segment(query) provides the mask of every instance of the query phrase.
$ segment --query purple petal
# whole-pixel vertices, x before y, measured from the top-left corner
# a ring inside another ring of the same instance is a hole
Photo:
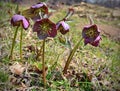
[[[37,35],[39,39],[43,39],[42,40],[47,38],[48,36],[48,34],[46,34],[41,31],[36,33],[38,34]]]
[[[98,46],[101,39],[101,38],[100,34],[92,43],[89,39],[84,39],[84,43],[85,45],[90,44],[96,47]]]
[[[34,11],[39,9],[42,8],[41,10],[43,10],[40,12],[45,12],[43,13],[48,14],[48,8],[46,4],[42,2],[39,3],[35,5],[31,6],[31,10],[32,9],[34,10],[31,12],[35,12]]]
[[[84,39],[84,43],[86,46],[89,42],[90,43],[89,39]]]
[[[69,25],[63,21],[61,21],[56,24],[57,30],[59,30],[62,34],[66,34],[69,30]]]
[[[61,22],[63,23],[61,23],[65,30],[69,30],[69,25],[63,21]]]
[[[56,24],[52,25],[52,32],[47,32],[49,33],[49,37],[55,37],[57,34],[56,25],[54,25]]]
[[[20,25],[21,22],[24,17],[20,15],[14,15],[11,20],[11,24],[14,26],[16,26]]]
[[[95,40],[94,42],[90,43],[92,45],[96,47],[98,46],[101,39],[101,36],[98,36]]]
[[[14,15],[11,20],[11,24],[14,26],[20,26],[22,23],[23,28],[26,29],[29,27],[29,22],[24,16],[20,15]]]
[[[34,9],[42,7],[44,4],[42,3],[37,4],[30,7],[32,8],[36,8]]]
[[[99,35],[95,40],[94,42],[99,41],[101,40],[101,36]]]
[[[96,47],[98,46],[100,41],[96,41],[92,43],[90,43],[90,44]]]
[[[23,22],[22,20],[24,29],[27,29],[29,27],[29,23],[27,19],[23,18]]]

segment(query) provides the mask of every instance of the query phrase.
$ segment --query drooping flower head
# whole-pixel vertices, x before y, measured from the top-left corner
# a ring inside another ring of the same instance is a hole
[[[40,11],[46,13],[44,14],[48,14],[48,9],[47,5],[43,2],[39,2],[41,3],[37,3],[36,5],[31,6],[31,9],[33,9],[33,13],[39,13]]]
[[[57,23],[56,26],[57,30],[61,32],[63,34],[67,34],[65,33],[69,32],[69,26],[65,21],[61,21]]]
[[[100,39],[101,40],[100,34],[100,30],[98,29],[97,25],[93,24],[95,25],[89,25],[84,27],[82,33],[82,37],[84,38],[84,42],[86,46],[88,43],[94,46],[98,46],[99,44]]]
[[[33,32],[37,32],[37,37],[38,35],[39,39],[44,39],[48,37],[55,37],[57,33],[56,26],[54,23],[47,18],[42,18],[44,19],[40,19],[36,21],[33,27]]]
[[[69,32],[70,27],[69,26],[66,22],[70,17],[71,16],[74,14],[74,9],[72,8],[70,8],[69,7],[68,12],[65,17],[56,24],[57,30],[61,32],[63,34],[67,34],[65,33]]]
[[[26,20],[28,19],[24,17],[24,16],[16,14],[16,15],[13,16],[11,20],[11,24],[14,26],[18,26],[22,25],[22,26],[25,30],[28,29],[29,25],[30,25],[28,20]]]
[[[34,20],[40,19],[39,12],[44,15],[44,14],[48,14],[48,9],[47,5],[43,2],[39,2],[41,3],[38,3],[34,5],[33,5],[28,9],[23,11],[22,14],[25,16],[30,18]]]

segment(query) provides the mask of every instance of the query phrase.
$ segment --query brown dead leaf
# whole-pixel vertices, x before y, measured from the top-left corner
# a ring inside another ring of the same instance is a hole
[[[20,64],[21,63],[16,62],[11,66],[9,68],[10,70],[13,74],[20,75],[25,71],[25,67]]]

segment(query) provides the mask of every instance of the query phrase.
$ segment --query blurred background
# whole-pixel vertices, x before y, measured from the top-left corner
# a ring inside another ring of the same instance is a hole
[[[32,2],[44,1],[48,1],[50,3],[55,4],[59,3],[63,3],[67,5],[71,5],[77,3],[83,2],[95,4],[101,5],[107,7],[113,8],[118,7],[120,7],[120,0],[2,0],[0,1],[10,2],[19,3]]]

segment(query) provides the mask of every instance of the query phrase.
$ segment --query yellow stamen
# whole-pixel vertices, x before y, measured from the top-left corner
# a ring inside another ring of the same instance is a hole
[[[85,33],[88,37],[93,38],[97,35],[97,31],[93,28],[91,28]]]
[[[45,34],[49,32],[51,32],[52,28],[51,30],[50,24],[44,23],[42,24],[38,27],[41,31],[42,29],[42,33]]]

